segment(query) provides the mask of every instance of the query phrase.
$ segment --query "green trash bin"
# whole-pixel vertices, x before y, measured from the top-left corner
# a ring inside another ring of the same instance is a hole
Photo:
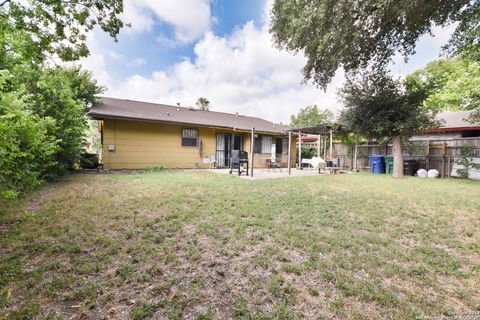
[[[393,174],[393,156],[388,155],[386,156],[385,157],[385,173],[388,174]]]

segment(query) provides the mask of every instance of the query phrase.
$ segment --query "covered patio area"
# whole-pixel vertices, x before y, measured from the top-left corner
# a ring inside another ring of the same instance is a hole
[[[332,164],[328,165],[325,168],[325,160],[330,159],[329,163],[332,163],[333,157],[333,134],[337,132],[341,132],[340,128],[334,124],[320,124],[315,126],[299,128],[294,128],[286,130],[284,134],[288,137],[288,146],[286,154],[287,158],[286,169],[279,166],[268,166],[267,164],[265,169],[259,168],[255,168],[256,148],[258,134],[253,127],[250,134],[250,154],[242,151],[230,154],[230,168],[223,170],[215,169],[210,171],[217,173],[233,173],[243,167],[241,163],[248,164],[246,170],[242,171],[245,175],[241,178],[252,179],[265,179],[289,176],[305,176],[318,174],[321,170],[320,164],[323,163],[323,168],[328,169],[330,172],[337,173],[340,168]],[[302,161],[302,137],[307,135],[314,135],[317,139],[315,157]],[[294,136],[298,136],[297,151],[292,150],[292,142],[295,148]],[[275,163],[273,156],[269,163]],[[305,169],[305,165],[310,166]],[[295,153],[299,154],[296,157]]]
[[[319,174],[318,170],[311,169],[299,170],[288,170],[288,168],[274,169],[276,170],[270,169],[262,169],[256,168],[254,176],[243,174],[239,176],[233,172],[232,176],[241,177],[239,178],[250,180],[256,180],[271,179],[288,177],[311,176],[318,176]],[[219,174],[230,174],[230,169],[201,169],[199,170],[211,172]]]

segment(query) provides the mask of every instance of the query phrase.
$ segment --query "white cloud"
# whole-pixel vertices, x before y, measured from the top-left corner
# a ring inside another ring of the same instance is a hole
[[[127,0],[125,3],[125,8],[123,16],[124,21],[132,25],[131,31],[150,31],[154,23],[153,15],[159,20],[172,26],[175,31],[175,40],[185,44],[199,39],[204,33],[208,31],[215,20],[211,15],[210,6],[210,0]]]
[[[342,74],[334,79],[334,83],[326,93],[311,85],[301,85],[302,78],[301,69],[305,62],[303,56],[294,56],[286,52],[281,52],[274,48],[266,26],[260,29],[255,27],[253,22],[249,22],[228,37],[220,37],[209,31],[195,46],[194,51],[196,57],[194,61],[186,60],[179,62],[167,70],[154,71],[149,77],[134,75],[112,87],[107,94],[111,96],[173,104],[180,102],[184,105],[193,105],[199,96],[205,96],[211,101],[213,110],[239,113],[264,117],[273,121],[287,122],[291,114],[296,113],[300,107],[315,103],[323,107],[328,107],[334,110],[339,109],[334,87],[343,81]]]
[[[194,46],[195,60],[185,59],[163,70],[153,70],[149,76],[133,75],[125,79],[113,79],[106,70],[104,59],[98,46],[92,46],[92,56],[87,59],[87,66],[93,70],[100,83],[109,86],[108,96],[171,104],[179,102],[183,105],[193,106],[198,97],[205,96],[211,101],[213,110],[252,115],[279,122],[288,122],[291,114],[297,113],[299,108],[312,104],[316,104],[338,112],[342,107],[337,98],[336,91],[343,83],[345,78],[341,70],[334,78],[325,93],[311,84],[302,85],[302,75],[301,70],[307,60],[301,55],[294,56],[290,53],[274,48],[268,29],[268,8],[265,9],[264,24],[260,29],[250,22],[235,30],[231,35],[222,37],[208,30]],[[433,58],[423,59],[422,55],[427,56],[432,54],[432,46],[437,53],[443,41],[448,38],[442,30],[435,30],[436,39],[425,35],[419,45],[418,53],[410,59],[418,62],[420,67]],[[401,74],[406,72],[405,65],[397,61],[392,70]],[[148,0],[140,0],[145,4]]]
[[[152,15],[146,6],[142,5],[143,1],[127,0],[124,3],[124,11],[121,17],[122,21],[126,23],[130,24],[130,28],[123,28],[128,32],[137,32],[150,31],[154,24],[154,20]]]
[[[90,32],[87,37],[87,45],[90,51],[90,55],[86,58],[82,58],[78,63],[62,63],[68,66],[77,64],[81,65],[84,69],[89,70],[93,72],[94,77],[99,85],[104,86],[108,88],[115,85],[114,79],[110,75],[107,69],[106,59],[110,59],[121,58],[121,56],[113,51],[109,50],[105,50],[100,44],[96,36],[95,32]]]
[[[142,57],[137,57],[139,58],[136,58],[131,62],[128,64],[135,67],[142,66],[146,64],[147,64],[147,60],[146,59]]]
[[[425,64],[431,61],[442,58],[441,54],[443,53],[442,48],[449,41],[458,24],[456,23],[443,28],[438,26],[432,27],[432,34],[426,34],[420,37],[415,48],[415,54],[408,57],[406,64],[403,55],[398,52],[392,59],[391,70],[394,74],[402,76],[410,73],[425,66]]]
[[[326,93],[312,85],[302,85],[301,69],[305,62],[305,58],[274,49],[268,29],[268,8],[265,9],[264,26],[257,28],[253,22],[249,22],[235,30],[231,35],[224,37],[217,36],[208,29],[212,20],[207,1],[196,1],[197,5],[207,4],[209,22],[201,24],[204,28],[198,28],[203,36],[194,46],[195,57],[193,61],[187,59],[179,62],[163,70],[152,70],[151,76],[133,75],[125,79],[114,78],[107,71],[105,60],[109,55],[108,50],[102,49],[94,36],[89,46],[92,50],[91,56],[83,60],[82,64],[93,71],[100,84],[108,86],[107,96],[171,104],[179,102],[183,105],[193,106],[198,96],[205,96],[211,101],[213,110],[251,115],[261,117],[278,122],[288,122],[291,114],[297,113],[299,108],[313,103],[337,111],[339,107],[335,93],[336,89],[343,80],[343,73],[336,77]],[[133,31],[148,31],[153,22],[148,19],[149,12],[144,9],[155,5],[157,13],[164,4],[146,0],[137,0],[133,6],[131,0],[126,2],[127,15],[135,17],[146,15],[143,24],[133,25]],[[130,65],[144,62],[137,59],[130,61]],[[179,39],[168,39],[173,46]],[[164,14],[172,9],[166,4]],[[185,5],[188,1],[180,1],[179,6]],[[158,40],[167,41],[160,35]]]
[[[167,36],[162,33],[156,38],[157,43],[163,48],[170,49],[172,49],[176,47],[180,44],[180,42],[172,38],[167,37]]]
[[[115,60],[119,60],[123,58],[123,55],[120,54],[112,50],[109,50],[107,53],[107,55],[111,58]]]

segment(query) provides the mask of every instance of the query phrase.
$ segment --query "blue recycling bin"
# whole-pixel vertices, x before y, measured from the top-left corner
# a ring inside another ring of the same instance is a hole
[[[377,174],[381,174],[385,173],[385,157],[382,155],[371,155],[370,157],[369,155],[370,172],[373,173]]]

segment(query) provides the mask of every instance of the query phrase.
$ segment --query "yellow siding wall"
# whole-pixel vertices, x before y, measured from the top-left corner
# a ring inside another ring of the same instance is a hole
[[[202,164],[202,158],[206,156],[210,156],[215,154],[216,133],[212,128],[198,128],[199,132],[199,137],[202,141],[202,154],[201,156],[198,147],[187,147],[181,145],[182,128],[187,128],[187,126],[120,120],[113,120],[105,119],[104,126],[103,163],[105,168],[110,169],[138,169],[156,166],[161,166],[169,168],[185,168],[208,167],[208,164]],[[107,147],[111,144],[115,145],[115,151],[109,151]]]
[[[160,166],[168,168],[208,168],[209,164],[202,164],[202,158],[214,156],[216,151],[216,133],[232,132],[232,131],[201,127],[197,128],[202,144],[202,155],[198,147],[187,147],[181,145],[182,128],[196,128],[192,126],[176,125],[134,121],[105,119],[103,130],[103,164],[105,169],[139,169]],[[271,156],[255,154],[255,167],[265,167],[265,160]],[[243,144],[244,150],[250,153],[250,133],[243,133]],[[292,166],[295,166],[295,152],[296,148],[294,139],[292,139]],[[282,155],[282,163],[285,167],[287,163],[287,155]],[[115,151],[108,151],[109,145],[115,145]]]

